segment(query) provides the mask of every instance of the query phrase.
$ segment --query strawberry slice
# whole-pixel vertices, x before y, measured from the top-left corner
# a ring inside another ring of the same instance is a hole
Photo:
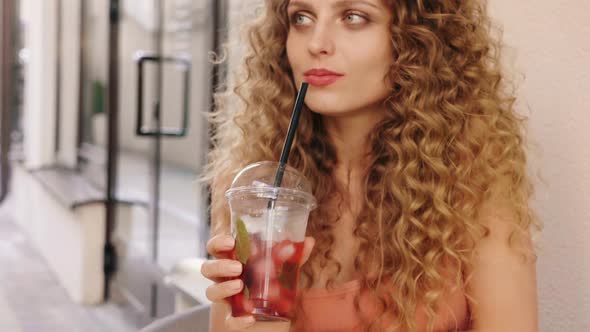
[[[242,291],[239,293],[234,295],[230,298],[230,302],[232,309],[232,315],[235,317],[243,316],[247,314],[247,313],[244,307],[245,300],[245,296]]]

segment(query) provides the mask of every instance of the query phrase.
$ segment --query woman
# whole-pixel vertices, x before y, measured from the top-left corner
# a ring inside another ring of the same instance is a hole
[[[245,58],[245,70],[232,92],[240,98],[240,105],[220,104],[216,118],[219,124],[211,159],[213,236],[207,245],[210,253],[218,258],[203,265],[202,274],[216,282],[206,292],[212,301],[211,328],[213,332],[245,329],[249,331],[352,331],[538,331],[534,245],[530,233],[541,226],[527,204],[533,190],[527,172],[521,119],[513,111],[514,98],[505,92],[498,61],[498,44],[490,36],[489,21],[481,0],[266,0],[266,12],[248,29],[249,52]],[[289,163],[310,179],[319,207],[310,216],[300,288],[299,304],[293,325],[255,322],[252,317],[231,317],[226,298],[241,291],[241,281],[221,281],[241,273],[240,265],[219,253],[234,247],[229,231],[229,210],[223,195],[237,171],[249,163],[264,160],[278,160],[297,88],[303,80],[311,83]]]

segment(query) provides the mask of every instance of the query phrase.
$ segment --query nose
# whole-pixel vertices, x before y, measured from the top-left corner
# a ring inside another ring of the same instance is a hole
[[[334,44],[333,35],[328,24],[325,24],[319,21],[314,27],[309,39],[308,44],[308,52],[314,56],[318,56],[327,55],[333,54],[335,46]]]

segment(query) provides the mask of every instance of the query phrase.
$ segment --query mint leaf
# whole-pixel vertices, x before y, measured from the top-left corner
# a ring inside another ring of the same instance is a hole
[[[244,283],[244,293],[247,299],[250,299],[250,293],[248,288]]]
[[[281,266],[281,271],[278,277],[279,283],[284,287],[290,290],[295,290],[296,286],[296,275],[298,267],[297,264],[286,262]]]
[[[250,238],[248,233],[244,222],[239,218],[238,218],[236,222],[236,240],[235,251],[237,259],[243,264],[245,265],[249,259],[250,253]]]

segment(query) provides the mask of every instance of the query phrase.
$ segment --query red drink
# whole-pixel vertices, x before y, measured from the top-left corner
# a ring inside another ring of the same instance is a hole
[[[244,290],[229,299],[233,316],[253,315],[256,320],[267,320],[287,321],[292,318],[297,291],[304,242],[309,214],[316,206],[316,201],[311,192],[311,185],[301,174],[289,166],[284,169],[282,180],[278,188],[275,184],[279,168],[276,162],[259,162],[247,166],[237,174],[230,188],[226,191],[231,213],[231,233],[235,238],[235,248],[230,257],[240,262],[244,268],[240,277],[244,284]]]
[[[287,240],[279,242],[274,242],[267,248],[268,241],[261,241],[259,237],[254,235],[250,237],[250,256],[243,268],[243,272],[239,278],[244,282],[244,288],[242,292],[231,297],[230,301],[233,316],[254,315],[257,320],[274,320],[281,319],[288,320],[292,317],[300,271],[299,266],[303,252],[303,242],[294,242]],[[235,251],[232,258],[236,260]]]

